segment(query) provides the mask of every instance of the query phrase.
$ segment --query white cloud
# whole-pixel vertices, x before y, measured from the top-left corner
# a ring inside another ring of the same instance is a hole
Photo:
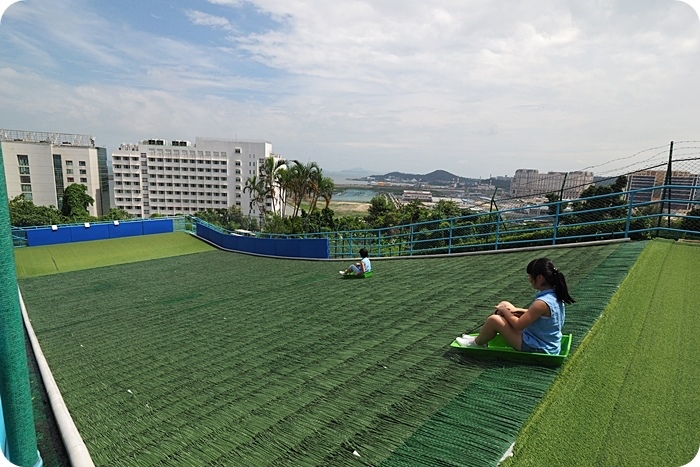
[[[185,14],[193,24],[200,26],[205,26],[230,31],[234,29],[230,23],[229,20],[223,17],[211,15],[200,11],[192,10],[186,10]]]
[[[510,174],[522,165],[543,170],[571,170],[677,139],[697,139],[697,109],[700,104],[700,24],[688,5],[672,0],[574,2],[534,0],[452,2],[448,0],[395,2],[386,0],[335,2],[292,0],[207,0],[195,10],[178,10],[185,24],[170,36],[130,21],[109,21],[89,2],[60,9],[47,1],[35,0],[30,11],[15,6],[14,22],[29,21],[46,32],[36,36],[28,26],[0,42],[23,52],[9,57],[0,52],[0,104],[14,117],[1,126],[35,123],[22,129],[94,133],[105,145],[151,137],[192,139],[196,136],[247,137],[272,141],[276,152],[316,160],[332,169],[363,166],[380,170],[429,171],[439,167],[466,175]],[[66,81],[65,70],[78,70]]]

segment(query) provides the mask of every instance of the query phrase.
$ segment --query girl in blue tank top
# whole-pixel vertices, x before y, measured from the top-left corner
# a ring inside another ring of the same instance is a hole
[[[565,318],[565,304],[570,304],[575,302],[569,294],[564,274],[555,267],[551,260],[543,257],[530,262],[526,269],[531,286],[539,291],[527,309],[516,307],[509,302],[503,301],[496,305],[494,314],[488,317],[477,337],[464,335],[456,339],[461,346],[484,346],[499,333],[516,350],[528,352],[538,352],[550,354],[560,354],[562,330]]]

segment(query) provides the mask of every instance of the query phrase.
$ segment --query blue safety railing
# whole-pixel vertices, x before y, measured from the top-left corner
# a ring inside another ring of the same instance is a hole
[[[328,238],[331,259],[357,257],[359,248],[365,248],[375,257],[410,256],[444,254],[534,246],[541,246],[619,238],[643,239],[660,236],[700,238],[700,217],[687,214],[690,210],[700,208],[700,186],[688,185],[668,185],[640,189],[579,199],[551,202],[465,216],[376,229],[285,235],[258,233],[262,238]],[[653,199],[663,191],[667,194],[663,199]],[[673,198],[674,191],[683,197]]]

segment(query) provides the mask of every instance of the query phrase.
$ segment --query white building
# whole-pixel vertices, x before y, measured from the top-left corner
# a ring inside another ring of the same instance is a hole
[[[106,149],[95,147],[95,138],[85,135],[0,129],[0,144],[8,194],[11,199],[21,194],[36,205],[51,206],[61,209],[64,191],[67,186],[74,183],[82,184],[87,187],[87,192],[96,202],[87,211],[93,216],[101,216],[109,210],[109,196],[106,177],[107,173],[106,157],[98,157],[106,154]]]
[[[403,201],[409,201],[416,200],[424,202],[432,202],[433,198],[432,197],[432,193],[429,191],[404,190],[402,198]]]
[[[562,199],[573,199],[578,198],[583,190],[593,184],[593,173],[584,171],[564,172],[551,172],[541,174],[535,169],[517,169],[510,185],[511,195],[515,197],[543,196],[548,193],[554,193],[558,194],[563,191]]]
[[[263,161],[272,155],[272,145],[268,142],[247,142],[197,137],[194,145],[188,141],[176,140],[149,139],[136,144],[123,144],[112,154],[114,206],[140,217],[148,217],[154,214],[168,215],[191,214],[210,208],[215,209],[236,206],[244,213],[259,218],[261,214],[259,206],[254,203],[251,209],[251,192],[244,192],[246,178],[258,176]]]

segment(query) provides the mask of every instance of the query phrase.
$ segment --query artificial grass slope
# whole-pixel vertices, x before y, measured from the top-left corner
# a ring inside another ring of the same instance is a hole
[[[167,257],[213,250],[212,246],[184,232],[137,236],[113,239],[21,248],[14,249],[17,277],[21,278],[73,271]]]
[[[360,450],[363,460],[380,459],[427,415],[464,386],[464,372],[442,356],[461,321],[473,326],[480,316],[470,317],[454,292],[457,273],[494,266],[504,272],[519,258],[502,255],[491,258],[393,262],[374,266],[378,273],[364,281],[344,281],[337,275],[338,263],[314,263],[260,258],[217,251],[195,255],[23,280],[20,284],[36,331],[68,405],[97,465],[335,465],[354,461],[353,450]],[[465,294],[479,293],[479,286],[467,284]],[[512,287],[506,279],[498,287]]]
[[[514,458],[505,464],[510,467],[551,465],[584,466],[594,465],[675,466],[687,464],[696,455],[700,441],[700,373],[696,370],[700,356],[700,322],[697,318],[697,300],[700,283],[697,267],[700,262],[700,247],[664,241],[652,241],[645,249],[605,311],[564,369],[517,439]]]
[[[459,466],[474,466],[495,465],[514,440],[523,423],[541,400],[555,378],[559,369],[509,362],[489,362],[463,357],[461,362],[468,365],[477,364],[483,369],[477,378],[465,381],[465,389],[424,423],[414,434],[387,459],[381,463],[381,467],[450,465]],[[566,275],[568,286],[578,303],[567,306],[567,316],[564,332],[573,334],[572,350],[576,348],[593,323],[598,318],[644,246],[644,242],[628,242],[615,247],[589,247],[571,250],[556,250],[541,253],[551,258]],[[515,303],[527,306],[533,294],[531,288],[524,297],[513,289],[508,291],[509,296],[513,296]],[[457,350],[456,355],[463,355]]]
[[[533,296],[523,271],[533,252],[401,261],[376,261],[374,278],[349,282],[338,277],[336,263],[290,261],[214,251],[205,253],[20,280],[20,285],[36,332],[75,421],[97,465],[376,465],[385,460],[398,465],[462,464],[464,446],[484,446],[484,456],[495,463],[521,424],[502,414],[506,403],[521,403],[516,419],[524,420],[549,385],[553,373],[535,368],[506,366],[470,360],[448,346],[455,335],[482,322],[502,297],[524,305]],[[573,290],[578,290],[590,274],[620,251],[638,246],[625,244],[541,251],[535,255],[550,255],[566,273]],[[455,399],[468,409],[475,398],[482,402],[490,417],[485,424],[461,410],[442,410]],[[450,422],[423,437],[411,435],[446,412]],[[617,282],[599,288],[601,310]],[[618,275],[634,261],[636,253],[619,261]],[[415,441],[413,450],[400,449],[409,437]],[[526,404],[518,395],[528,393]]]

